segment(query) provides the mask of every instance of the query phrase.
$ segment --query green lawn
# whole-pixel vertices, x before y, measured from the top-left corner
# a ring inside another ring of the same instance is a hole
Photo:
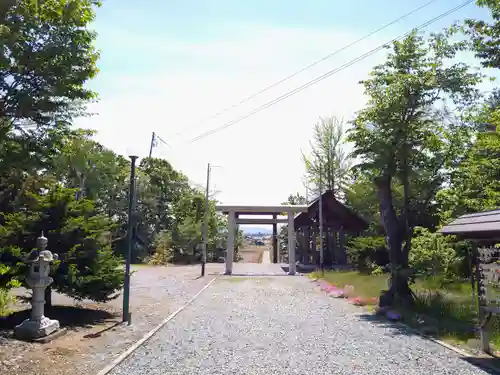
[[[386,289],[388,279],[386,275],[371,275],[361,274],[357,272],[324,271],[324,277],[322,277],[321,272],[316,272],[310,275],[313,277],[323,278],[331,284],[335,285],[342,288],[348,285],[354,286],[355,293],[357,297],[366,297],[364,298],[378,297],[381,290]]]
[[[477,345],[477,338],[474,328],[477,323],[477,307],[472,298],[472,289],[470,283],[466,281],[456,281],[449,283],[444,283],[439,277],[423,280],[418,280],[412,287],[417,297],[417,301],[411,311],[401,311],[404,322],[416,328],[424,329],[426,333],[454,343],[468,343]],[[387,289],[388,283],[388,275],[370,275],[352,272],[326,271],[323,276],[319,271],[310,275],[314,278],[321,278],[341,288],[351,284],[354,288],[354,296],[366,298],[379,297],[381,290]],[[500,318],[494,318],[490,330],[490,340],[494,347],[500,347]]]

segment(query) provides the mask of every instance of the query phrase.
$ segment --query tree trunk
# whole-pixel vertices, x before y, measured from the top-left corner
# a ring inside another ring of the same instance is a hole
[[[391,265],[391,276],[389,288],[381,297],[380,302],[381,306],[393,305],[397,303],[407,304],[412,302],[413,299],[411,290],[408,283],[408,275],[401,271],[408,268],[408,255],[403,253],[402,245],[404,237],[403,229],[394,208],[391,186],[391,176],[382,176],[375,181],[377,189],[381,219],[386,233]]]

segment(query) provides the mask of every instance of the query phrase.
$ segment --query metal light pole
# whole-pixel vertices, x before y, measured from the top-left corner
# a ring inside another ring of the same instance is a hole
[[[319,195],[320,193],[319,200],[319,220],[320,242],[320,268],[323,275],[324,273],[324,259],[323,238],[323,208],[322,201],[323,203],[322,195],[323,191],[322,190],[322,172],[320,167],[319,184]]]
[[[203,224],[203,229],[202,234],[203,232],[202,243],[202,260],[201,277],[205,276],[205,270],[207,255],[208,230],[208,224],[209,202],[209,194],[210,180],[211,172],[212,168],[223,168],[220,166],[212,165],[208,162],[207,169],[206,189],[205,194],[205,208]]]
[[[207,168],[206,188],[205,197],[205,209],[203,227],[203,240],[202,257],[202,261],[201,276],[204,277],[205,275],[205,271],[207,256],[207,247],[208,225],[208,221],[209,199],[209,191],[210,177],[211,167],[209,162]]]
[[[124,279],[123,306],[123,311],[122,320],[123,322],[127,321],[129,325],[131,324],[130,301],[130,273],[132,252],[133,230],[134,225],[133,220],[135,197],[135,172],[137,156],[130,155],[131,162],[129,194],[128,217],[127,240],[127,249],[125,270]]]

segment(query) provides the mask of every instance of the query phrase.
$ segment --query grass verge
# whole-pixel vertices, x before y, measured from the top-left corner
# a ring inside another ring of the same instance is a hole
[[[479,342],[475,328],[477,324],[477,305],[472,299],[472,289],[469,283],[461,281],[450,283],[444,283],[438,278],[418,280],[412,287],[417,298],[412,310],[399,311],[404,322],[410,326],[422,331],[426,334],[457,345],[465,345],[473,349],[478,349]],[[311,278],[320,278],[340,288],[351,286],[355,297],[366,298],[378,298],[381,290],[387,289],[388,281],[388,275],[371,275],[354,272],[327,271],[323,275],[319,272],[312,273]],[[500,318],[497,314],[492,320],[489,330],[490,341],[494,348],[500,348]]]

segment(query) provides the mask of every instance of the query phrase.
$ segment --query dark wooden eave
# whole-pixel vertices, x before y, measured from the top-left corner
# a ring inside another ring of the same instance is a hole
[[[439,230],[439,233],[446,235],[454,235],[462,239],[466,239],[488,241],[488,240],[494,242],[500,240],[500,209],[487,211],[463,215],[453,221]]]
[[[322,194],[323,212],[323,226],[330,226],[338,228],[343,227],[346,232],[360,232],[368,228],[368,224],[366,221],[336,199],[332,191],[327,191]],[[294,225],[296,230],[302,227],[307,227],[316,226],[319,221],[319,197],[309,204],[308,212],[299,213],[294,220]]]

